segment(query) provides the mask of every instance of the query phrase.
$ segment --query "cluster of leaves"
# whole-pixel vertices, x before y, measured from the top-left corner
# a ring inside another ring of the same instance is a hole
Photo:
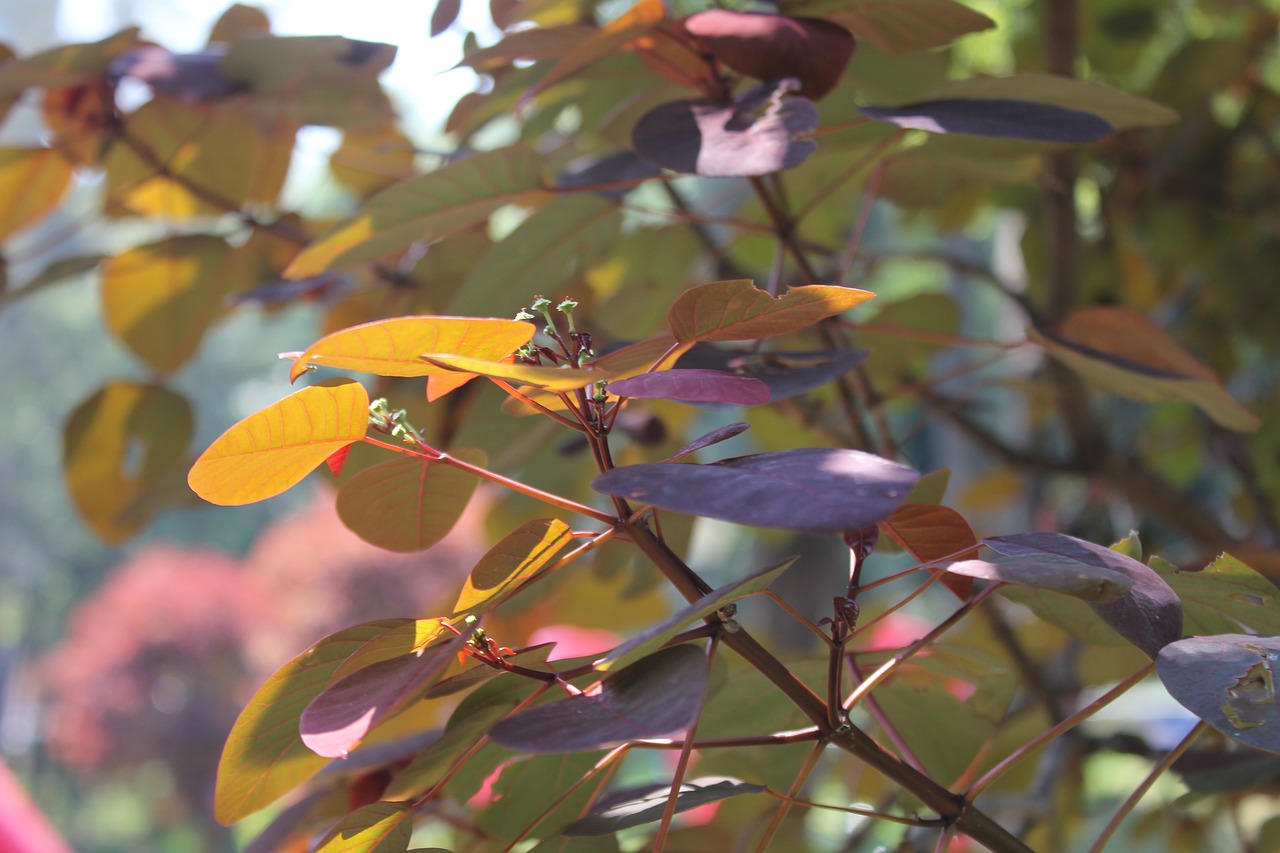
[[[1216,372],[1150,317],[1153,299],[1089,305],[1090,259],[1112,251],[1140,271],[1158,258],[1114,235],[1081,246],[1075,186],[1105,187],[1109,213],[1155,168],[1140,154],[1177,115],[1153,101],[1068,77],[1026,73],[948,81],[944,46],[993,22],[956,1],[787,0],[768,12],[701,8],[682,15],[646,0],[611,18],[608,4],[539,0],[490,6],[503,37],[463,58],[489,81],[448,119],[457,150],[421,174],[376,79],[391,49],[338,38],[275,39],[260,12],[233,6],[200,54],[176,56],[129,33],[0,65],[0,97],[39,87],[51,144],[6,152],[0,180],[24,191],[7,216],[5,236],[47,215],[79,167],[104,174],[104,215],[180,222],[178,233],[110,257],[64,260],[3,298],[7,301],[100,263],[106,324],[157,375],[154,383],[112,382],[72,413],[65,436],[68,486],[87,520],[109,541],[130,536],[160,509],[192,499],[182,485],[194,420],[189,404],[160,383],[195,355],[201,336],[224,311],[247,303],[323,298],[328,334],[291,358],[294,381],[314,368],[375,374],[376,398],[345,377],[313,383],[231,427],[190,466],[189,488],[209,502],[237,505],[278,495],[327,461],[342,523],[376,546],[406,553],[431,547],[454,526],[481,480],[512,494],[488,514],[499,541],[474,566],[449,612],[369,621],[324,638],[272,676],[241,715],[220,759],[216,812],[231,823],[307,787],[258,842],[263,850],[323,834],[317,850],[406,850],[414,824],[456,848],[617,849],[619,831],[699,849],[806,845],[796,807],[874,818],[845,845],[966,834],[993,850],[1021,850],[1040,833],[1080,832],[1068,816],[1026,827],[977,798],[1031,756],[1152,673],[1203,722],[1167,752],[1094,843],[1100,848],[1156,777],[1210,728],[1220,733],[1183,778],[1202,794],[1236,793],[1276,766],[1240,768],[1235,743],[1280,752],[1273,681],[1275,588],[1242,562],[1225,555],[1197,574],[1142,556],[1134,538],[1109,549],[1055,531],[982,537],[944,499],[947,476],[902,465],[901,417],[936,411],[1009,467],[1088,477],[1196,546],[1219,548],[1250,524],[1264,546],[1276,530],[1263,483],[1249,472],[1238,434],[1267,431]],[[993,186],[1026,208],[1043,161],[1049,216],[1027,225],[1028,257],[1049,256],[1027,294],[964,257],[928,252],[945,269],[981,281],[1026,320],[1025,342],[960,337],[957,303],[939,292],[904,296],[882,273],[896,258],[868,251],[877,198],[967,223]],[[546,595],[572,571],[615,572],[621,565],[665,580],[687,604],[590,659],[553,660],[548,645],[511,650],[480,624]],[[685,563],[691,516],[814,536],[826,546],[824,567],[775,564],[710,582]],[[354,215],[336,224],[313,221],[277,204],[295,133],[305,123],[343,129],[333,173],[362,200]],[[1030,411],[1027,436],[1001,434],[972,406],[1002,392],[995,381],[951,397],[939,387],[994,363],[968,358],[953,375],[937,375],[931,354],[1028,346],[1049,359],[1037,383],[1009,382]],[[1186,434],[1214,434],[1246,497],[1213,515],[1180,493],[1214,465],[1180,474],[1152,450]],[[863,646],[864,633],[936,584],[960,603],[918,637],[886,652]],[[737,610],[751,596],[771,600],[820,645],[814,660],[783,664]],[[1255,33],[1275,16],[1247,9],[1249,53],[1213,90],[1249,81],[1236,99],[1260,110],[1276,98]],[[1115,401],[1090,398],[1085,382],[1112,395],[1177,406],[1142,409],[1151,433],[1100,417]],[[916,562],[902,574],[872,581],[863,571],[882,534]],[[1064,663],[1078,644],[1122,644],[1109,669],[1079,674]],[[1008,620],[995,594],[1065,631],[1054,648]],[[689,458],[750,428],[756,452],[707,464]],[[821,603],[799,607],[769,587],[801,572]],[[124,76],[149,85],[153,99],[122,114],[113,91]],[[1099,175],[1080,180],[1073,144],[1101,141]],[[1078,685],[1124,678],[1083,708],[1064,700]],[[818,777],[868,807],[810,801]],[[1215,362],[1258,381],[1247,346]],[[1073,796],[1066,771],[1048,764],[1049,796]],[[703,827],[675,815],[714,803],[721,818]],[[1056,685],[1036,667],[1035,652],[1068,671]],[[871,319],[855,308],[880,289],[886,305]],[[714,417],[726,406],[751,407],[740,424]],[[887,581],[914,577],[924,582],[890,596]],[[442,2],[433,25],[449,27],[457,10]],[[644,760],[654,749],[678,755],[672,767]],[[559,453],[546,452],[559,429],[575,433]],[[963,618],[978,610],[992,623],[984,635]],[[1238,116],[1234,131],[1256,143],[1255,124]],[[423,707],[452,709],[439,730]],[[574,294],[553,311],[544,291]],[[522,306],[514,321],[486,316]]]

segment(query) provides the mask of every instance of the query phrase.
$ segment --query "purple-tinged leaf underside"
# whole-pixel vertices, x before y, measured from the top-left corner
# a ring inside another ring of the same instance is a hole
[[[858,109],[868,117],[904,128],[947,134],[964,134],[995,138],[1009,138],[1062,143],[1094,142],[1112,133],[1114,129],[1110,123],[1091,113],[1054,105],[1020,100],[985,99],[931,100],[897,107],[863,106]]]
[[[867,357],[868,351],[806,351],[746,352],[719,348],[708,344],[699,343],[677,361],[676,368],[731,370],[741,375],[758,379],[768,387],[771,402],[794,397],[827,384],[855,367]]]
[[[616,396],[666,400],[691,403],[715,403],[745,405],[760,405],[770,401],[768,387],[760,380],[721,371],[700,369],[671,369],[608,382],[606,392]]]
[[[598,801],[591,813],[565,828],[564,835],[572,837],[604,835],[658,820],[662,817],[671,791],[671,784],[656,784],[616,792]],[[766,787],[727,777],[705,777],[685,781],[677,794],[675,813],[679,814],[693,808],[737,796],[764,792]]]
[[[1276,691],[1276,670],[1280,655],[1280,637],[1237,634],[1185,638],[1165,646],[1156,659],[1157,673],[1171,695],[1192,712],[1235,741],[1263,750],[1280,753],[1280,704]]]
[[[742,422],[735,422],[708,432],[683,447],[663,462],[677,462],[706,447],[725,441],[743,433],[749,428],[749,424]]]

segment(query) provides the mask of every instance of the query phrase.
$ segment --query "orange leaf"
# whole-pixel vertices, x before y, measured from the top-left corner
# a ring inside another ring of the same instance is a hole
[[[615,378],[612,373],[603,370],[545,367],[490,361],[478,358],[438,353],[427,353],[422,357],[432,364],[438,365],[443,369],[459,371],[473,375],[477,374],[511,381],[553,391],[568,391],[583,388],[597,381]]]
[[[747,340],[792,333],[802,330],[824,319],[838,314],[873,297],[871,292],[831,285],[811,285],[791,288],[779,298],[757,288],[748,280],[732,280],[711,283],[687,290],[673,303],[668,313],[668,322],[673,335],[681,342],[705,341],[716,342]]]
[[[509,534],[488,551],[471,572],[453,610],[453,619],[480,614],[492,608],[518,591],[523,582],[537,573],[573,539],[569,525],[557,519],[536,519],[526,523]]]
[[[945,506],[926,504],[905,504],[879,525],[881,529],[922,564],[972,558],[976,556],[979,545],[970,525],[955,511]],[[944,573],[939,580],[961,599],[968,599],[972,593],[973,582],[971,578]]]
[[[11,235],[35,223],[57,206],[72,178],[72,163],[57,150],[41,148],[0,148],[0,196],[5,202],[0,211],[0,240],[5,240]]]
[[[209,502],[222,505],[241,505],[265,499],[280,493],[297,483],[339,449],[363,438],[367,430],[369,400],[365,389],[355,381],[340,384],[311,386],[304,388],[248,417],[229,429],[200,456],[188,474],[188,483],[195,492]]]

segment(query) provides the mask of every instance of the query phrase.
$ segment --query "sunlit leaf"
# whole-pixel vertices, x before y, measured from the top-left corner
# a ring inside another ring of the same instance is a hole
[[[479,358],[431,352],[421,355],[425,362],[443,369],[460,371],[467,374],[492,377],[551,391],[569,391],[583,388],[597,381],[612,379],[612,373],[594,368],[593,364],[590,369],[561,368],[489,361]]]
[[[330,676],[350,654],[395,622],[369,622],[343,630],[322,640],[278,670],[256,693],[240,714],[228,737],[219,765],[215,793],[215,814],[219,822],[229,825],[265,807],[319,771],[328,762],[309,750],[301,741],[298,730],[299,716],[308,703],[325,688]]]
[[[445,627],[441,618],[389,620],[395,623],[388,626],[384,632],[372,638],[351,654],[329,678],[330,685],[366,667],[391,659],[419,652],[439,639],[452,637],[454,632]]]
[[[700,341],[717,342],[754,339],[798,332],[828,317],[836,315],[873,297],[870,292],[830,285],[811,285],[791,288],[777,298],[757,288],[747,279],[711,283],[689,289],[674,302],[668,312],[668,322],[673,335],[682,342]]]
[[[573,538],[571,528],[559,519],[537,519],[526,523],[510,533],[488,551],[470,572],[453,610],[452,619],[458,619],[466,615],[478,615],[496,606],[516,592],[525,581],[535,575],[555,557]]]
[[[570,836],[587,836],[608,834],[658,820],[662,817],[671,791],[671,784],[659,784],[615,792],[598,801],[587,816],[566,827],[564,834]],[[676,814],[704,805],[737,796],[763,792],[765,787],[726,777],[703,777],[684,782],[677,793]]]
[[[159,373],[169,373],[186,363],[196,353],[205,332],[220,317],[226,284],[223,268],[233,250],[224,239],[210,235],[192,233],[137,247],[107,260],[102,269],[101,286],[103,313],[108,328],[135,354]]]
[[[683,23],[687,31],[697,37],[713,56],[734,70],[759,80],[774,80],[789,77],[798,79],[801,83],[800,94],[816,101],[836,87],[854,50],[854,39],[848,30],[836,24],[816,18],[797,18],[773,14],[713,9],[689,16]]]
[[[149,520],[151,513],[137,514],[131,511],[140,497],[164,488],[171,479],[179,483],[194,429],[194,419],[188,400],[174,392],[157,386],[118,381],[110,383],[79,405],[69,415],[63,430],[63,468],[69,495],[88,525],[108,543],[119,543],[140,530]]]
[[[900,507],[887,519],[880,523],[880,529],[923,564],[944,560],[956,560],[975,555],[979,546],[975,535],[969,525],[960,514],[945,506],[916,503],[906,503]],[[960,598],[967,599],[972,593],[972,581],[944,573],[940,580]]]
[[[770,401],[768,386],[757,379],[720,371],[696,369],[673,369],[643,374],[626,379],[611,381],[605,391],[616,396],[668,400],[693,403],[719,403],[743,405],[759,405]]]
[[[1156,659],[1157,673],[1171,695],[1192,712],[1234,741],[1280,754],[1280,705],[1276,690],[1276,661],[1280,659],[1280,637],[1225,634],[1184,639],[1165,645]]]
[[[350,266],[404,250],[413,244],[449,236],[486,220],[492,212],[505,205],[546,196],[541,187],[541,159],[533,150],[516,146],[483,153],[453,162],[429,174],[393,185],[369,200],[357,215],[313,243],[299,255],[285,272],[290,278],[305,278],[337,266]]]
[[[411,804],[402,802],[379,802],[364,806],[348,814],[329,832],[315,849],[315,853],[402,853],[407,850],[412,832],[412,823],[409,819],[412,814]]]
[[[309,702],[299,717],[299,727],[302,743],[317,755],[331,758],[344,757],[361,742],[372,729],[389,718],[404,711],[411,704],[420,699],[429,687],[443,674],[467,639],[467,634],[455,636],[450,633],[448,638],[413,653],[372,664],[328,685]]]
[[[1237,633],[1243,628],[1262,634],[1280,635],[1280,591],[1270,580],[1229,554],[1223,554],[1199,571],[1184,571],[1156,557],[1149,564],[1178,594],[1184,608],[1184,633],[1195,635]]]
[[[0,148],[0,196],[5,202],[0,211],[0,241],[33,224],[57,207],[71,180],[73,163],[59,151],[48,148],[9,148]]]
[[[928,100],[898,107],[864,106],[858,108],[866,116],[905,128],[940,133],[955,133],[997,138],[1008,138],[1055,142],[1090,142],[1099,140],[1113,132],[1112,126],[1100,117],[1084,111],[1030,101],[986,99]]]
[[[596,477],[591,484],[596,491],[667,509],[749,525],[821,534],[871,527],[890,515],[900,504],[920,475],[909,468],[865,452],[839,449],[804,448],[735,458],[709,465],[677,463],[647,463],[615,468]]]
[[[200,456],[189,473],[188,482],[195,492],[209,502],[222,505],[240,505],[265,499],[284,491],[301,480],[337,450],[363,438],[367,429],[369,400],[364,388],[356,382],[313,386],[304,388],[244,419],[229,429]]]
[[[424,550],[444,538],[462,515],[479,481],[474,475],[449,465],[410,457],[401,457],[363,469],[341,486],[337,500],[337,510],[343,524],[367,542],[392,551],[405,552]],[[463,449],[452,454],[463,461],[478,465],[485,465],[486,457],[481,451]]]
[[[414,166],[415,152],[413,142],[399,130],[393,127],[385,127],[372,132],[348,131],[343,134],[342,144],[330,155],[329,166],[334,178],[364,198],[384,189],[397,182],[411,178],[416,174]]]
[[[781,12],[793,15],[813,15],[833,20],[888,53],[924,50],[945,45],[966,34],[995,27],[995,22],[979,12],[953,0],[784,0],[778,5]]]
[[[668,737],[684,731],[693,723],[702,704],[708,673],[707,658],[700,648],[689,644],[659,651],[606,678],[599,693],[574,696],[547,704],[535,706],[505,719],[490,731],[490,737],[500,745],[523,752],[548,753],[574,752],[609,747],[632,739]]]

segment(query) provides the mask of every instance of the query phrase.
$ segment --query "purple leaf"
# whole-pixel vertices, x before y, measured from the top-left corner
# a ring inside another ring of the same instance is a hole
[[[1109,122],[1091,113],[1054,105],[1014,99],[952,99],[930,101],[896,107],[872,106],[859,107],[860,112],[871,118],[907,128],[939,133],[956,133],[998,138],[1011,138],[1064,143],[1097,141],[1115,130]]]
[[[1133,585],[1133,580],[1126,572],[1107,566],[1092,565],[1068,558],[1042,554],[1029,557],[999,558],[993,561],[977,559],[960,561],[943,566],[945,571],[968,577],[1051,590],[1087,600],[1111,601],[1129,591]]]
[[[223,99],[246,86],[226,77],[219,67],[225,54],[224,50],[212,50],[196,54],[175,54],[158,45],[139,45],[115,58],[108,68],[108,75],[117,77],[131,76],[147,84],[156,92],[189,103],[203,103]]]
[[[621,397],[633,397],[695,403],[723,403],[745,405],[759,405],[770,401],[768,387],[760,380],[715,370],[691,369],[672,369],[664,371],[643,374],[626,379],[609,382],[606,387],[608,393]]]
[[[1225,634],[1216,636],[1187,638],[1164,646],[1156,659],[1157,673],[1171,695],[1192,712],[1234,740],[1269,752],[1280,752],[1280,706],[1276,692],[1276,662],[1280,660],[1280,637]]]
[[[605,679],[596,695],[581,695],[527,709],[500,722],[488,733],[495,743],[513,750],[537,753],[563,753],[605,748],[638,738],[660,738],[682,733],[695,721],[702,703],[708,675],[707,658],[697,646],[684,644],[657,652]]]
[[[763,353],[729,350],[709,344],[699,343],[677,361],[676,367],[730,370],[759,379],[769,388],[771,402],[800,395],[826,384],[847,372],[866,358],[867,351],[788,351]]]
[[[300,717],[301,740],[316,754],[326,757],[344,757],[379,723],[404,709],[423,694],[445,671],[466,639],[465,634],[424,649],[420,653],[404,655],[377,663],[359,670],[329,686],[311,701]]]
[[[568,837],[604,835],[660,819],[664,811],[671,789],[669,782],[618,791],[598,801],[591,813],[566,827],[562,833]],[[675,808],[677,814],[696,807],[740,795],[763,792],[765,787],[726,777],[707,777],[690,780],[681,785]]]
[[[814,103],[803,97],[786,95],[798,85],[789,79],[754,87],[732,104],[716,101],[676,101],[655,108],[638,120],[632,132],[632,144],[637,155],[655,165],[673,171],[712,177],[761,176],[799,165],[817,150],[817,142],[796,138],[817,128],[818,114]]]
[[[666,459],[665,462],[675,462],[688,456],[701,449],[737,436],[749,429],[749,424],[742,422],[735,422],[707,433],[686,445],[674,454]]]
[[[661,172],[659,168],[639,158],[632,151],[624,151],[609,156],[576,160],[561,173],[556,185],[558,190],[593,190],[606,197],[619,198],[635,186],[647,179],[658,176]]]
[[[604,494],[622,497],[663,508],[752,526],[778,528],[815,534],[836,533],[877,524],[895,511],[920,476],[914,470],[869,453],[842,449],[805,448],[740,457],[709,465],[677,463],[651,463],[615,468],[594,478],[592,488]]]
[[[1064,558],[1094,569],[1114,569],[1128,576],[1133,586],[1118,598],[1105,602],[1088,602],[1109,626],[1154,659],[1164,646],[1179,639],[1182,631],[1182,607],[1178,596],[1159,575],[1144,564],[1108,548],[1058,533],[1040,532],[988,538],[982,543],[1006,557],[1056,561]]]
[[[439,35],[445,31],[457,20],[461,6],[461,0],[437,0],[436,6],[433,11],[430,23],[430,35],[434,37]]]

